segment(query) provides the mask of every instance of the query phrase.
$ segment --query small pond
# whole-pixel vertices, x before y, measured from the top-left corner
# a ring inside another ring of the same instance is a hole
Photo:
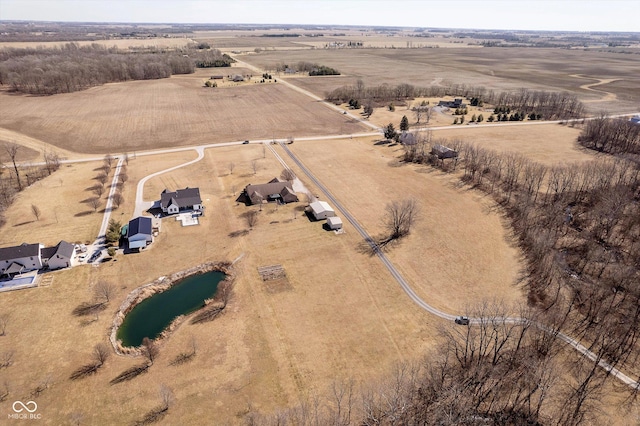
[[[117,332],[117,338],[121,340],[123,346],[135,347],[141,344],[144,337],[155,339],[178,315],[185,315],[195,311],[204,306],[204,301],[213,297],[217,289],[218,283],[225,279],[225,274],[218,271],[212,271],[202,274],[193,275],[183,279],[164,292],[156,294],[144,300],[136,306],[127,314]]]

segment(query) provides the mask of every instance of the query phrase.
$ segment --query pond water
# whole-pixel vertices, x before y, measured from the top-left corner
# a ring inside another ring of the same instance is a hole
[[[218,283],[225,278],[225,274],[218,271],[213,271],[202,274],[193,275],[183,279],[164,292],[156,294],[144,300],[133,308],[126,316],[117,333],[117,338],[121,340],[123,346],[139,346],[145,336],[154,340],[177,316],[188,314],[204,306],[204,301],[213,297],[217,289]]]

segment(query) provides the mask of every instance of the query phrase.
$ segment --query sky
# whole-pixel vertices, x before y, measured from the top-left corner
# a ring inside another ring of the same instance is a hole
[[[445,28],[581,31],[611,31],[640,32],[640,0],[393,0],[0,0],[0,20],[148,23],[218,23],[395,26],[412,27]]]

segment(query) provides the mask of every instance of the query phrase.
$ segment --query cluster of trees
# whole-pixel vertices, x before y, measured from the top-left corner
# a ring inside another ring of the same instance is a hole
[[[344,86],[336,89],[326,94],[324,99],[336,103],[343,103],[350,99],[370,99],[378,103],[386,103],[422,97],[431,97],[448,95],[465,97],[473,100],[476,105],[487,103],[518,111],[523,114],[535,113],[537,117],[551,120],[556,119],[582,118],[585,113],[584,105],[578,100],[577,96],[566,92],[557,92],[535,91],[526,89],[510,92],[501,92],[489,91],[482,87],[475,87],[460,85],[418,87],[408,84],[402,84],[394,86],[384,84],[366,88],[362,80],[358,80],[355,85]]]
[[[340,75],[339,71],[333,68],[326,66],[322,65],[320,65],[309,71],[309,76],[315,76],[334,75]]]
[[[224,54],[217,49],[213,49],[201,50],[200,49],[196,51],[189,52],[189,57],[193,58],[196,67],[200,68],[221,67],[230,67],[235,61],[228,54]]]
[[[625,119],[619,118],[616,119],[608,118],[603,114],[593,120],[587,121],[583,130],[578,140],[580,144],[588,148],[603,152],[614,154],[640,154],[640,125],[635,124]]]
[[[316,397],[271,416],[250,412],[247,416],[247,424],[252,426],[265,425],[419,425],[562,425],[576,426],[595,419],[597,425],[598,394],[602,389],[602,380],[588,380],[586,393],[579,390],[592,369],[579,369],[574,357],[566,359],[560,342],[535,325],[536,315],[530,310],[523,310],[521,316],[533,319],[529,322],[515,323],[505,320],[507,313],[505,307],[484,305],[478,308],[473,314],[484,319],[470,327],[449,326],[441,330],[442,345],[421,362],[397,364],[391,373],[375,383],[367,383],[359,389],[351,379],[334,383],[324,398]],[[576,383],[559,379],[568,369],[582,378]],[[598,370],[597,363],[589,363]]]
[[[0,227],[5,224],[4,212],[12,203],[16,195],[26,187],[41,179],[50,175],[60,167],[60,156],[54,152],[45,151],[43,155],[45,162],[44,166],[38,166],[18,167],[17,163],[17,159],[21,149],[21,146],[15,143],[8,142],[0,147],[0,157],[8,158],[11,163],[11,168],[5,167],[4,168],[0,158]],[[40,217],[40,210],[36,205],[32,205],[32,212],[38,221]]]
[[[637,331],[640,327],[640,191],[640,169],[637,164],[621,159],[601,159],[580,165],[546,167],[515,153],[500,153],[459,141],[437,141],[457,151],[462,161],[464,181],[494,196],[505,207],[527,260],[526,284],[529,292],[529,302],[547,312],[546,323],[552,322],[556,318],[563,318],[562,328],[613,366],[638,363],[640,351]],[[418,145],[406,148],[405,160],[441,164],[428,152],[432,142],[429,137],[420,137]]]
[[[75,43],[69,43],[59,48],[27,48],[19,49],[11,48],[0,51],[0,84],[10,86],[12,90],[23,93],[42,95],[72,92],[111,82],[165,78],[175,74],[186,74],[194,72],[194,59],[179,51],[167,52],[153,51],[137,53],[132,53],[96,44],[81,46]],[[208,53],[204,51],[196,51],[203,55]]]

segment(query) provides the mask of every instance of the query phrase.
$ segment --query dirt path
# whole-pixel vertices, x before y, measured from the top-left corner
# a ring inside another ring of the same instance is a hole
[[[609,92],[603,90],[593,89],[593,87],[610,83],[616,81],[621,80],[616,78],[612,79],[598,79],[591,77],[587,77],[579,74],[575,74],[570,76],[573,77],[583,79],[597,80],[597,82],[585,84],[580,86],[580,88],[586,90],[603,94],[602,98],[593,100],[587,100],[583,101],[584,103],[605,102],[610,101],[614,101],[617,99],[617,95],[613,93]]]

